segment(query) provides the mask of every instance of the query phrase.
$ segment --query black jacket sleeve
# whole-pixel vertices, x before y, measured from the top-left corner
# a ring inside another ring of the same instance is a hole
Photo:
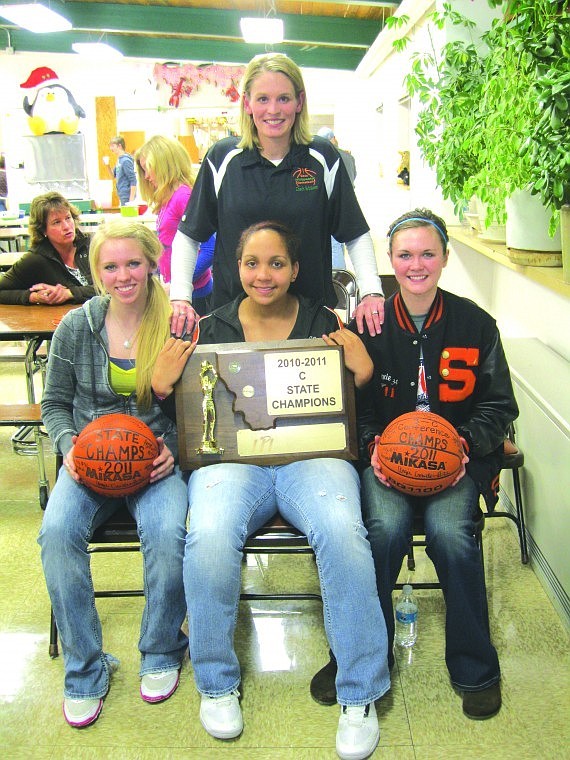
[[[30,293],[29,288],[33,285],[42,281],[38,268],[43,272],[43,268],[36,266],[42,263],[41,257],[31,254],[24,254],[0,279],[0,303],[5,304],[29,305],[30,301]]]
[[[160,407],[162,412],[172,421],[176,423],[176,411],[175,396],[175,392],[172,392],[169,396],[164,399],[159,399],[155,396],[156,399]]]
[[[509,369],[498,330],[493,322],[493,328],[485,345],[485,351],[481,360],[480,371],[476,391],[476,397],[470,417],[457,425],[458,432],[467,440],[469,447],[469,457],[484,457],[501,447],[506,436],[509,424],[518,416],[518,407],[515,401]]]
[[[79,304],[83,303],[93,297],[97,294],[94,286],[90,285],[85,286],[81,285],[74,286],[66,285],[72,294],[73,298],[72,301]]]
[[[359,459],[362,467],[370,465],[370,445],[375,441],[375,436],[381,433],[380,427],[380,423],[375,412],[374,393],[374,384],[373,379],[366,385],[356,389],[357,438],[359,450]]]

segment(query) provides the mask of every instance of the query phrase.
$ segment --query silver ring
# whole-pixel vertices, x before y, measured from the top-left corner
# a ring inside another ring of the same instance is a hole
[[[373,315],[377,315],[380,313],[377,311],[372,311],[371,314]]]

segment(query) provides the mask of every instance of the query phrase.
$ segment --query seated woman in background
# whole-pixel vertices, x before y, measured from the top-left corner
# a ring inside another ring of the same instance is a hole
[[[193,185],[192,168],[190,157],[183,145],[177,140],[157,135],[149,139],[137,152],[135,157],[141,197],[150,205],[152,213],[157,213],[156,231],[163,248],[163,252],[159,260],[159,269],[162,280],[166,283],[171,282],[171,244],[191,194]],[[209,299],[213,286],[211,267],[213,258],[214,243],[211,238],[200,246],[196,267],[193,277],[193,301],[198,314],[203,315],[209,312]]]
[[[69,302],[83,303],[95,295],[89,265],[89,248],[90,238],[79,230],[79,210],[58,192],[49,192],[35,198],[31,204],[29,221],[30,249],[0,279],[0,303],[25,305],[32,304],[56,305]]]
[[[65,665],[63,713],[69,725],[79,728],[93,723],[100,714],[117,660],[104,650],[101,624],[96,607],[87,546],[94,531],[121,505],[121,499],[96,493],[80,482],[73,456],[77,436],[89,422],[103,415],[119,412],[135,416],[145,422],[157,437],[160,452],[154,461],[149,485],[124,500],[137,524],[144,569],[145,602],[138,645],[141,657],[140,698],[155,704],[169,698],[178,687],[179,671],[189,641],[181,628],[186,613],[182,577],[187,500],[186,485],[176,466],[177,442],[175,425],[162,413],[150,390],[153,362],[169,335],[170,306],[166,293],[154,274],[161,247],[153,232],[142,223],[120,219],[101,226],[93,238],[90,257],[94,280],[101,295],[65,315],[54,334],[42,404],[42,417],[54,447],[63,457],[63,464],[47,505],[39,538],[45,578],[62,643]]]
[[[237,737],[244,729],[239,699],[240,667],[234,647],[234,636],[240,593],[242,550],[247,537],[278,513],[308,537],[316,556],[323,601],[325,626],[330,645],[338,661],[336,688],[341,709],[336,739],[337,754],[342,758],[364,758],[373,752],[380,738],[374,702],[390,689],[386,632],[376,589],[371,551],[361,517],[359,477],[351,462],[325,457],[298,461],[278,466],[259,466],[242,463],[215,463],[193,471],[189,483],[190,517],[184,563],[184,578],[187,601],[191,658],[196,684],[201,696],[200,719],[207,733],[221,740]],[[198,322],[199,344],[319,338],[342,326],[336,313],[316,301],[288,292],[299,271],[298,241],[289,228],[279,222],[259,222],[243,231],[237,253],[239,275],[244,292]],[[195,344],[170,338],[158,357],[152,380],[153,393],[170,405],[173,389]],[[356,386],[369,382],[373,366],[358,336],[345,329],[336,334],[338,343],[343,345],[346,365],[353,372]]]

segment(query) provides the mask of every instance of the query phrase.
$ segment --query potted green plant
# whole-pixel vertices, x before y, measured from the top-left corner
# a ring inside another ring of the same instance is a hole
[[[446,42],[440,49],[433,39],[435,30],[441,30],[449,23],[472,31],[476,25],[446,3],[441,12],[436,11],[430,14],[427,31],[431,47],[426,51],[412,53],[410,60],[410,71],[403,79],[408,95],[418,97],[421,105],[415,130],[418,138],[418,145],[428,165],[433,168],[444,198],[452,200],[457,215],[463,213],[469,199],[464,192],[465,184],[481,170],[479,143],[482,133],[479,127],[479,108],[482,97],[483,74],[481,57],[474,43],[465,43],[461,41]],[[409,16],[390,16],[385,24],[389,28],[401,28],[409,22]],[[402,52],[410,41],[408,36],[396,40],[393,47]]]
[[[529,188],[553,213],[549,230],[554,233],[558,220],[557,208],[568,200],[568,173],[570,166],[568,139],[570,122],[569,23],[568,3],[557,0],[488,0],[488,5],[501,11],[484,33],[476,35],[473,22],[444,2],[441,11],[431,14],[428,24],[440,29],[461,26],[472,38],[468,41],[448,41],[438,51],[433,43],[426,53],[412,55],[405,84],[409,94],[418,96],[422,105],[417,124],[418,144],[428,164],[435,169],[443,195],[454,203],[456,212],[460,212],[474,194],[487,204],[487,222],[505,222],[505,202],[515,191]],[[388,20],[388,26],[402,26],[408,19],[396,16]],[[397,49],[405,49],[408,39],[402,38],[394,43]]]
[[[531,170],[530,188],[533,194],[538,194],[546,206],[551,209],[550,232],[554,232],[558,221],[557,212],[564,205],[570,204],[570,13],[568,2],[564,11],[561,3],[550,2],[550,6],[559,8],[543,24],[543,40],[539,41],[533,37],[525,40],[525,51],[531,59],[536,75],[535,85],[537,109],[534,134],[521,145],[521,155],[529,155]]]

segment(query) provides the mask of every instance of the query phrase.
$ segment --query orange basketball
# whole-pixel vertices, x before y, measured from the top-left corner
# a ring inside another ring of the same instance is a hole
[[[384,474],[391,485],[401,492],[416,496],[425,496],[442,491],[452,483],[460,470],[464,454],[462,445],[456,430],[448,421],[436,414],[429,412],[410,412],[397,417],[384,429],[377,446],[377,454]]]
[[[101,416],[87,425],[78,436],[73,452],[76,468],[82,483],[97,493],[112,497],[120,497],[133,494],[148,484],[154,461],[158,454],[158,446],[155,435],[146,424],[137,418],[126,414],[116,413]]]

